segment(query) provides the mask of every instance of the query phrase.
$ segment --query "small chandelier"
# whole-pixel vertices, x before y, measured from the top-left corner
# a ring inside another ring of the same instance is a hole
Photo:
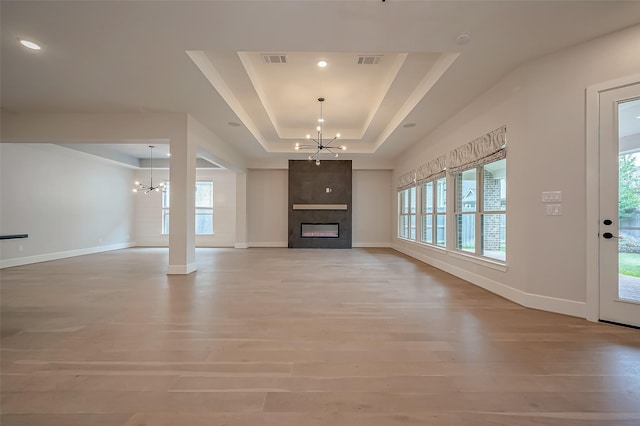
[[[152,191],[161,192],[165,192],[165,186],[163,182],[160,183],[156,186],[154,186],[153,181],[153,150],[156,146],[149,146],[150,150],[150,185],[145,185],[137,181],[135,183],[136,187],[132,190],[135,192],[144,191],[145,195]]]
[[[325,99],[321,97],[317,99],[320,103],[320,117],[318,120],[319,124],[317,127],[317,138],[312,138],[310,134],[306,134],[306,139],[315,143],[315,145],[295,143],[295,150],[307,149],[316,150],[313,154],[308,156],[308,160],[315,160],[315,165],[320,165],[320,154],[325,151],[331,154],[336,158],[339,157],[337,150],[346,150],[346,146],[342,145],[338,146],[331,146],[332,143],[341,136],[338,132],[335,137],[326,141],[323,140],[323,122],[324,124],[322,104]]]

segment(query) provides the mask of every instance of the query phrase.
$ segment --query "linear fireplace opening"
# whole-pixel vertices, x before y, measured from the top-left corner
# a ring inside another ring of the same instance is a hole
[[[320,224],[316,223],[301,223],[301,232],[300,236],[303,238],[339,238],[339,223],[324,223]]]

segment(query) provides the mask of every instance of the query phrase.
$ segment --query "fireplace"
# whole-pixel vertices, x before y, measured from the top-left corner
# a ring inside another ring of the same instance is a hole
[[[320,224],[316,223],[301,223],[301,238],[339,238],[339,223],[324,223]]]
[[[312,161],[304,160],[290,160],[288,176],[289,185],[288,204],[288,248],[346,249],[352,247],[352,162],[348,160],[323,160],[319,166]]]

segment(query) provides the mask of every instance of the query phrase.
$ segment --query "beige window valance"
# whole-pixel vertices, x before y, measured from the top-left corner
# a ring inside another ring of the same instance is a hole
[[[420,184],[428,181],[438,179],[445,176],[446,168],[446,155],[443,155],[419,167],[416,172],[416,184]]]
[[[410,187],[415,185],[415,181],[416,171],[415,169],[409,172],[402,175],[398,178],[398,190],[402,190]]]
[[[492,162],[506,157],[506,125],[495,130],[450,152],[447,166],[450,173],[456,172]]]

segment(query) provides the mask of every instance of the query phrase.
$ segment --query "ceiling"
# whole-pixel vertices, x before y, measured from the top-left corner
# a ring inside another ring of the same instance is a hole
[[[410,1],[406,0],[320,1],[119,1],[42,1],[1,1],[1,100],[4,113],[37,112],[184,112],[190,114],[246,158],[306,158],[293,147],[315,131],[320,111],[319,97],[323,97],[324,138],[341,133],[340,143],[348,146],[343,158],[392,159],[518,66],[539,56],[640,23],[640,1]],[[138,158],[148,157],[148,147],[119,144],[107,148]],[[21,37],[41,44],[41,51],[28,51],[17,42]],[[326,68],[316,66],[319,59],[329,62]]]

